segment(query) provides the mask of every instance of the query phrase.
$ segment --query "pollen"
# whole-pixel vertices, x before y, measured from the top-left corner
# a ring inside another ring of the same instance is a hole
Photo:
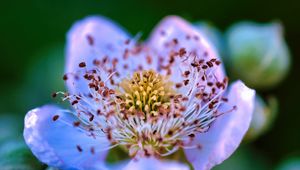
[[[122,109],[127,110],[132,113],[138,113],[136,112],[142,113],[145,119],[147,116],[157,116],[160,109],[168,109],[170,106],[170,98],[175,95],[175,91],[172,88],[172,82],[168,81],[168,78],[159,74],[152,70],[147,70],[149,71],[135,72],[131,78],[126,78],[121,82],[117,91],[117,95],[123,105]]]

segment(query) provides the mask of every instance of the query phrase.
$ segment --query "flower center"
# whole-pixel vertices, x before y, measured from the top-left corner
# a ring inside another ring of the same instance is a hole
[[[144,118],[148,116],[157,116],[160,109],[168,109],[170,105],[170,96],[174,96],[175,92],[172,88],[172,83],[166,80],[168,79],[152,70],[148,70],[150,71],[135,72],[132,77],[133,78],[128,79],[124,79],[119,85],[120,89],[116,90],[117,92],[117,97],[122,100],[122,104],[121,112],[126,110],[132,113],[141,113]]]

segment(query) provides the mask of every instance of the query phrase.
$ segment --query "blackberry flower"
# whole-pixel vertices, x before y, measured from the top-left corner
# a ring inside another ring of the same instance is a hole
[[[187,165],[178,162],[166,161],[164,157],[183,149],[188,161],[198,170],[211,168],[229,157],[239,145],[250,124],[253,108],[254,91],[248,88],[240,81],[234,82],[227,91],[228,81],[221,62],[213,47],[204,39],[203,35],[181,18],[174,16],[169,16],[160,23],[151,35],[149,40],[144,43],[139,42],[138,38],[132,38],[117,25],[103,17],[90,17],[78,22],[72,27],[67,36],[66,63],[66,73],[64,77],[69,92],[57,92],[53,96],[62,96],[62,100],[68,100],[72,106],[71,110],[62,109],[53,105],[47,105],[29,111],[25,118],[24,138],[34,155],[41,161],[49,165],[63,169],[111,169],[105,162],[106,155],[111,148],[120,147],[127,151],[132,160],[126,165],[119,165],[117,169],[160,169],[164,170],[183,169],[188,169]]]

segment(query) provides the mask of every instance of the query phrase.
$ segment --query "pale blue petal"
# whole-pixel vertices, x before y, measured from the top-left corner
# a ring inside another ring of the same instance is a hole
[[[198,60],[203,59],[207,61],[214,58],[219,59],[217,53],[213,47],[209,44],[204,35],[198,31],[190,24],[181,18],[176,16],[168,16],[160,22],[153,32],[148,42],[149,47],[161,57],[163,61],[160,63],[163,65],[167,65],[169,62],[169,57],[172,53],[181,51],[179,49],[185,49],[186,53],[184,57],[175,57],[175,62],[170,68],[172,73],[170,79],[175,83],[183,83],[184,79],[188,79],[191,81],[195,79],[195,77],[189,77],[187,78],[182,76],[184,71],[188,70],[192,70],[190,76],[194,75],[195,69],[191,66],[191,62],[195,60],[195,56]],[[222,64],[213,70],[212,70],[215,77],[222,81],[224,77],[224,70]],[[184,94],[191,88],[189,85],[181,89],[180,93]],[[166,70],[162,70],[162,74],[165,74]],[[174,43],[174,40],[178,42]],[[192,85],[192,83],[189,84]]]
[[[116,24],[106,18],[98,16],[91,16],[93,17],[88,17],[75,23],[70,30],[67,35],[66,60],[66,72],[68,76],[67,84],[68,88],[71,92],[80,92],[84,93],[88,92],[88,87],[85,80],[79,76],[80,79],[76,81],[72,75],[78,73],[83,68],[79,68],[78,63],[85,62],[88,70],[94,67],[93,61],[96,59],[102,61],[104,57],[108,57],[108,59],[112,59],[114,57],[121,58],[125,48],[125,41],[130,38],[127,33]],[[109,76],[104,71],[101,76],[105,77]]]
[[[249,127],[252,118],[254,103],[255,91],[245,86],[241,81],[237,81],[231,85],[230,89],[228,94],[229,104],[225,106],[224,105],[219,108],[225,112],[233,108],[231,106],[236,106],[235,110],[224,114],[217,118],[217,119],[211,126],[208,132],[204,133],[198,134],[195,139],[195,144],[199,144],[199,148],[193,149],[186,149],[185,152],[188,159],[195,169],[200,170],[208,170],[212,168],[212,167],[221,163],[226,159],[237,149]]]
[[[136,160],[132,160],[121,170],[189,170],[189,167],[186,165],[185,164],[173,161],[164,161],[156,159],[156,158],[151,157],[149,158],[143,158]]]
[[[41,161],[47,165],[64,169],[85,169],[89,168],[96,169],[95,166],[99,169],[104,169],[103,164],[107,152],[102,150],[109,145],[106,138],[93,137],[89,136],[87,132],[73,126],[73,122],[77,120],[69,113],[65,113],[59,107],[48,105],[42,107],[31,110],[26,114],[24,131],[23,133],[25,141],[35,156]],[[53,120],[55,115],[59,116],[56,121]],[[80,147],[81,153],[79,150],[77,147]],[[91,151],[94,150],[94,153]]]
[[[68,90],[72,93],[76,93],[80,92],[86,94],[89,92],[87,81],[83,78],[83,74],[87,71],[97,68],[99,70],[98,74],[105,83],[105,85],[111,88],[125,77],[132,75],[133,72],[142,68],[143,70],[156,69],[157,63],[154,59],[151,59],[151,63],[149,65],[148,59],[153,57],[150,50],[146,48],[141,49],[136,46],[136,39],[130,39],[130,36],[118,25],[106,18],[98,16],[91,17],[88,17],[74,24],[68,33],[67,38],[66,57],[66,74],[68,78],[67,83]],[[94,60],[100,61],[102,64],[105,58],[106,60],[105,65],[95,66]],[[81,69],[78,64],[85,61],[86,67]],[[114,80],[112,84],[110,80],[110,78]]]

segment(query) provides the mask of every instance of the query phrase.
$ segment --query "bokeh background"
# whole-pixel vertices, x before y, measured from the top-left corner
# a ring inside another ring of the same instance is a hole
[[[217,169],[274,169],[291,168],[286,165],[299,164],[300,154],[300,113],[299,109],[300,87],[300,63],[299,59],[300,53],[299,43],[300,31],[300,4],[297,0],[271,1],[252,0],[247,1],[235,0],[220,1],[214,0],[201,0],[187,1],[167,0],[163,1],[159,0],[144,1],[134,0],[36,0],[12,0],[1,2],[0,9],[0,58],[0,167],[8,169],[42,169],[46,167],[39,164],[27,149],[22,140],[23,117],[29,109],[51,102],[55,102],[51,97],[52,92],[65,89],[62,81],[64,61],[64,46],[66,33],[74,22],[86,16],[97,14],[106,16],[118,22],[132,34],[142,33],[142,38],[145,39],[157,22],[167,15],[174,14],[179,15],[192,22],[203,21],[209,21],[222,31],[226,31],[229,26],[239,21],[248,20],[260,22],[280,21],[284,27],[285,38],[291,52],[292,60],[289,74],[278,86],[258,92],[264,97],[271,95],[277,97],[279,105],[278,113],[275,121],[270,129],[255,140],[245,142],[242,146],[233,156]]]

